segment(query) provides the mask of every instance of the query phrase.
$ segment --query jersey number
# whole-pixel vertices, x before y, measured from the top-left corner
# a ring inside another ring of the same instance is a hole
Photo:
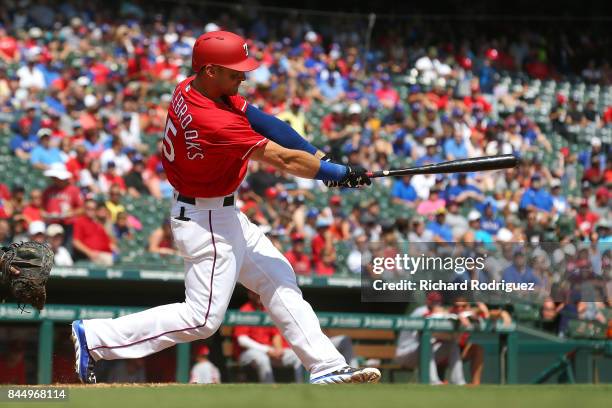
[[[169,162],[173,162],[175,158],[175,152],[171,136],[173,137],[176,136],[177,130],[175,126],[172,121],[168,117],[164,133],[163,152],[166,158]]]

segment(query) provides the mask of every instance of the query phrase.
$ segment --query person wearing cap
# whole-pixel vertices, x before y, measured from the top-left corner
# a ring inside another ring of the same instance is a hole
[[[563,214],[569,212],[570,206],[566,196],[562,195],[561,183],[561,179],[553,178],[550,183],[551,189],[551,195],[554,209],[557,214]]]
[[[607,158],[602,146],[602,140],[598,137],[591,137],[591,149],[583,151],[578,154],[578,161],[583,167],[588,169],[592,165],[593,161],[593,157],[597,158],[599,164],[599,168],[602,172],[606,168],[606,164]]]
[[[28,236],[29,240],[34,241],[40,243],[45,243],[45,236],[46,226],[43,221],[34,221],[29,224],[28,229]]]
[[[196,384],[221,384],[221,377],[219,369],[207,358],[210,353],[209,348],[205,343],[196,348],[195,356],[196,360],[196,364],[191,368],[189,383]]]
[[[143,357],[160,351],[175,344],[208,338],[213,335],[221,324],[237,281],[255,290],[310,374],[312,383],[343,382],[378,382],[381,372],[373,367],[351,368],[323,332],[311,306],[304,300],[290,265],[261,229],[237,210],[235,193],[244,179],[251,159],[295,176],[320,180],[330,187],[356,188],[372,184],[365,169],[322,160],[325,155],[305,140],[285,123],[261,111],[237,93],[248,72],[260,65],[250,54],[247,41],[239,35],[224,31],[204,33],[193,44],[191,69],[193,73],[176,85],[162,137],[161,160],[168,184],[172,189],[171,226],[177,247],[185,263],[185,302],[160,306],[116,319],[95,319],[75,320],[72,325],[74,335],[76,368],[81,382],[95,383],[95,361]],[[119,344],[121,347],[104,347],[109,344]]]
[[[38,145],[32,149],[30,156],[30,161],[33,167],[43,171],[48,170],[54,163],[63,163],[63,159],[59,148],[51,144],[51,137],[52,133],[50,129],[46,128],[41,128],[37,133],[38,139],[39,137]]]
[[[611,214],[610,200],[611,194],[610,190],[606,187],[602,186],[597,189],[595,193],[594,199],[589,200],[589,206],[592,210],[592,212],[599,216],[599,220],[608,220],[612,219]]]
[[[586,167],[582,177],[582,180],[588,181],[592,185],[596,187],[600,185],[604,182],[604,172],[605,168],[600,168],[600,161],[598,156],[592,156],[590,166]]]
[[[312,267],[310,258],[304,253],[304,235],[298,232],[295,232],[290,235],[292,245],[290,249],[283,254],[287,259],[297,275],[301,275],[310,276],[312,273]]]
[[[426,137],[423,143],[426,149],[426,153],[415,161],[415,166],[422,166],[428,164],[433,164],[438,163],[443,161],[442,156],[438,152],[438,142],[435,137]]]
[[[474,238],[475,242],[487,244],[493,243],[493,237],[489,232],[485,231],[481,228],[481,219],[482,217],[479,211],[475,210],[471,210],[467,217],[468,221],[468,225],[474,234]]]
[[[530,210],[543,211],[549,214],[553,209],[553,200],[551,194],[541,187],[541,177],[537,174],[531,177],[530,187],[526,190],[521,198],[519,205],[519,209],[524,210]]]
[[[51,179],[51,183],[43,192],[43,207],[47,217],[47,222],[62,224],[67,230],[67,236],[71,231],[71,226],[75,216],[82,212],[82,206],[83,202],[81,192],[78,187],[70,183],[72,174],[66,170],[65,166],[58,164],[54,164],[47,170],[43,174]]]
[[[31,152],[38,144],[38,138],[34,129],[33,121],[27,117],[22,117],[17,123],[17,128],[14,135],[11,139],[9,145],[12,152],[19,158],[23,160],[29,160]]]
[[[443,208],[441,208],[436,211],[434,219],[427,224],[426,228],[433,233],[433,242],[438,242],[447,243],[453,241],[453,237],[451,228],[445,223],[446,214],[446,210]]]
[[[64,228],[59,224],[49,224],[46,229],[46,235],[47,241],[51,248],[54,253],[54,265],[59,266],[73,266],[73,261],[72,257],[70,253],[63,245],[65,235],[64,232]]]

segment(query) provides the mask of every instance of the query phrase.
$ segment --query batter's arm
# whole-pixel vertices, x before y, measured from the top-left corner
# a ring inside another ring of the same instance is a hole
[[[251,159],[270,165],[282,171],[287,172],[295,176],[312,179],[340,181],[347,175],[348,168],[346,166],[328,162],[323,162],[310,153],[299,150],[288,149],[270,140],[263,146],[255,149],[251,155]]]
[[[271,115],[265,113],[252,105],[247,105],[245,113],[250,124],[254,130],[267,138],[284,147],[295,150],[301,150],[309,153],[313,155],[317,158],[322,158],[325,154],[306,140],[287,123]]]

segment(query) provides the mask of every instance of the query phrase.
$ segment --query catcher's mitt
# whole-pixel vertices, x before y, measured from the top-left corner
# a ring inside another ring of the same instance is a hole
[[[54,254],[50,247],[45,244],[30,241],[12,244],[8,247],[4,247],[0,248],[0,286],[11,294],[19,304],[30,304],[38,310],[43,310],[46,299],[46,285],[53,263]]]

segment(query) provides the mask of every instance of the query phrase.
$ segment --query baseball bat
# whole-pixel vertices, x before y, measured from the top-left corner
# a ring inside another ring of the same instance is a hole
[[[456,173],[504,169],[516,167],[518,163],[518,158],[511,154],[504,155],[489,156],[449,161],[435,164],[399,169],[394,169],[371,172],[367,172],[368,177],[372,178],[421,174],[433,174]]]

